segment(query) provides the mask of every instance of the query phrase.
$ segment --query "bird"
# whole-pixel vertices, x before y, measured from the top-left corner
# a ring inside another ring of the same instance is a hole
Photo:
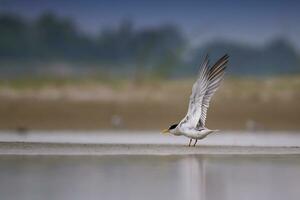
[[[192,88],[192,92],[189,99],[189,104],[187,113],[185,117],[178,123],[173,124],[169,128],[162,131],[162,133],[168,134],[168,133],[176,136],[180,136],[182,135],[190,138],[188,146],[191,146],[192,140],[195,140],[193,146],[195,146],[198,140],[202,139],[212,133],[219,131],[220,130],[212,130],[205,127],[205,124],[210,101],[212,97],[218,89],[224,77],[229,57],[226,53],[211,67],[209,62],[209,57],[210,56],[206,55],[204,60],[198,73],[198,77]]]

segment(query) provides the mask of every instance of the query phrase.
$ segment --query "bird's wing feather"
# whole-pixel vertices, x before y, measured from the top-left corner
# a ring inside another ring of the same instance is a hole
[[[229,56],[227,55],[225,55],[217,61],[214,66],[212,66],[209,70],[209,74],[208,83],[205,94],[202,101],[201,114],[201,116],[198,122],[197,127],[197,128],[204,127],[206,119],[208,107],[209,107],[209,103],[212,97],[219,87],[224,77],[226,66]]]
[[[228,61],[228,56],[226,55],[219,59],[213,67],[209,68],[209,60],[207,55],[202,65],[198,78],[194,84],[192,89],[192,93],[190,97],[188,111],[185,117],[181,121],[179,125],[191,128],[199,128],[204,126],[208,107],[209,107],[209,102],[211,98],[220,85],[222,79],[224,75],[225,65]]]
[[[202,66],[199,73],[198,78],[194,84],[193,85],[192,89],[192,93],[190,96],[188,110],[186,116],[181,120],[180,124],[181,126],[190,127],[196,127],[197,124],[201,115],[201,107],[203,98],[205,94],[208,82],[209,62],[208,57],[207,55],[204,61],[201,66]]]

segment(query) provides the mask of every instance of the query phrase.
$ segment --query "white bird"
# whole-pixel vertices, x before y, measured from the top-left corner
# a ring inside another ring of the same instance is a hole
[[[226,66],[229,57],[227,54],[222,57],[211,67],[209,65],[209,60],[207,55],[202,65],[197,81],[193,84],[192,93],[190,97],[188,109],[186,116],[179,123],[171,125],[168,129],[163,130],[163,133],[170,133],[177,136],[182,135],[190,138],[189,145],[190,146],[193,139],[195,139],[195,142],[193,146],[195,146],[198,140],[204,138],[211,133],[218,131],[219,130],[211,130],[205,127],[206,116],[210,101],[212,97],[219,87],[224,77]]]

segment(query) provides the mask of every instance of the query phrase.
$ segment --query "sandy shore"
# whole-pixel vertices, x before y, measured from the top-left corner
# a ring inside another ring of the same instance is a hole
[[[258,132],[254,133],[248,132],[223,132],[208,136],[206,139],[198,141],[197,147],[187,147],[188,139],[184,137],[168,136],[163,135],[156,132],[130,132],[122,131],[116,132],[112,131],[92,132],[87,132],[57,131],[55,132],[31,132],[24,134],[9,132],[0,132],[0,155],[185,155],[194,154],[198,155],[211,154],[245,154],[249,155],[256,154],[300,154],[300,135],[295,132]]]
[[[190,154],[197,155],[213,154],[220,155],[226,154],[243,155],[249,155],[266,154],[271,155],[294,154],[300,154],[300,147],[253,147],[231,146],[205,146],[201,145],[196,147],[188,147],[184,145],[149,144],[87,144],[55,143],[12,142],[0,142],[0,155],[192,155]]]

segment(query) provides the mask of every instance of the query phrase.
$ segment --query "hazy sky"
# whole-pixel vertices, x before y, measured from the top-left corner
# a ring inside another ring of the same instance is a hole
[[[103,27],[116,25],[125,19],[129,19],[133,21],[137,28],[147,26],[154,26],[171,23],[179,26],[189,37],[193,43],[208,41],[217,38],[222,38],[240,41],[250,44],[260,44],[273,38],[283,36],[287,38],[300,49],[300,1],[278,0],[226,0],[222,1],[204,0],[128,0],[130,1],[122,0],[0,0],[0,12],[14,12],[26,17],[35,17],[46,11],[50,11],[61,16],[66,16],[74,19],[80,28],[87,32],[95,33]]]

